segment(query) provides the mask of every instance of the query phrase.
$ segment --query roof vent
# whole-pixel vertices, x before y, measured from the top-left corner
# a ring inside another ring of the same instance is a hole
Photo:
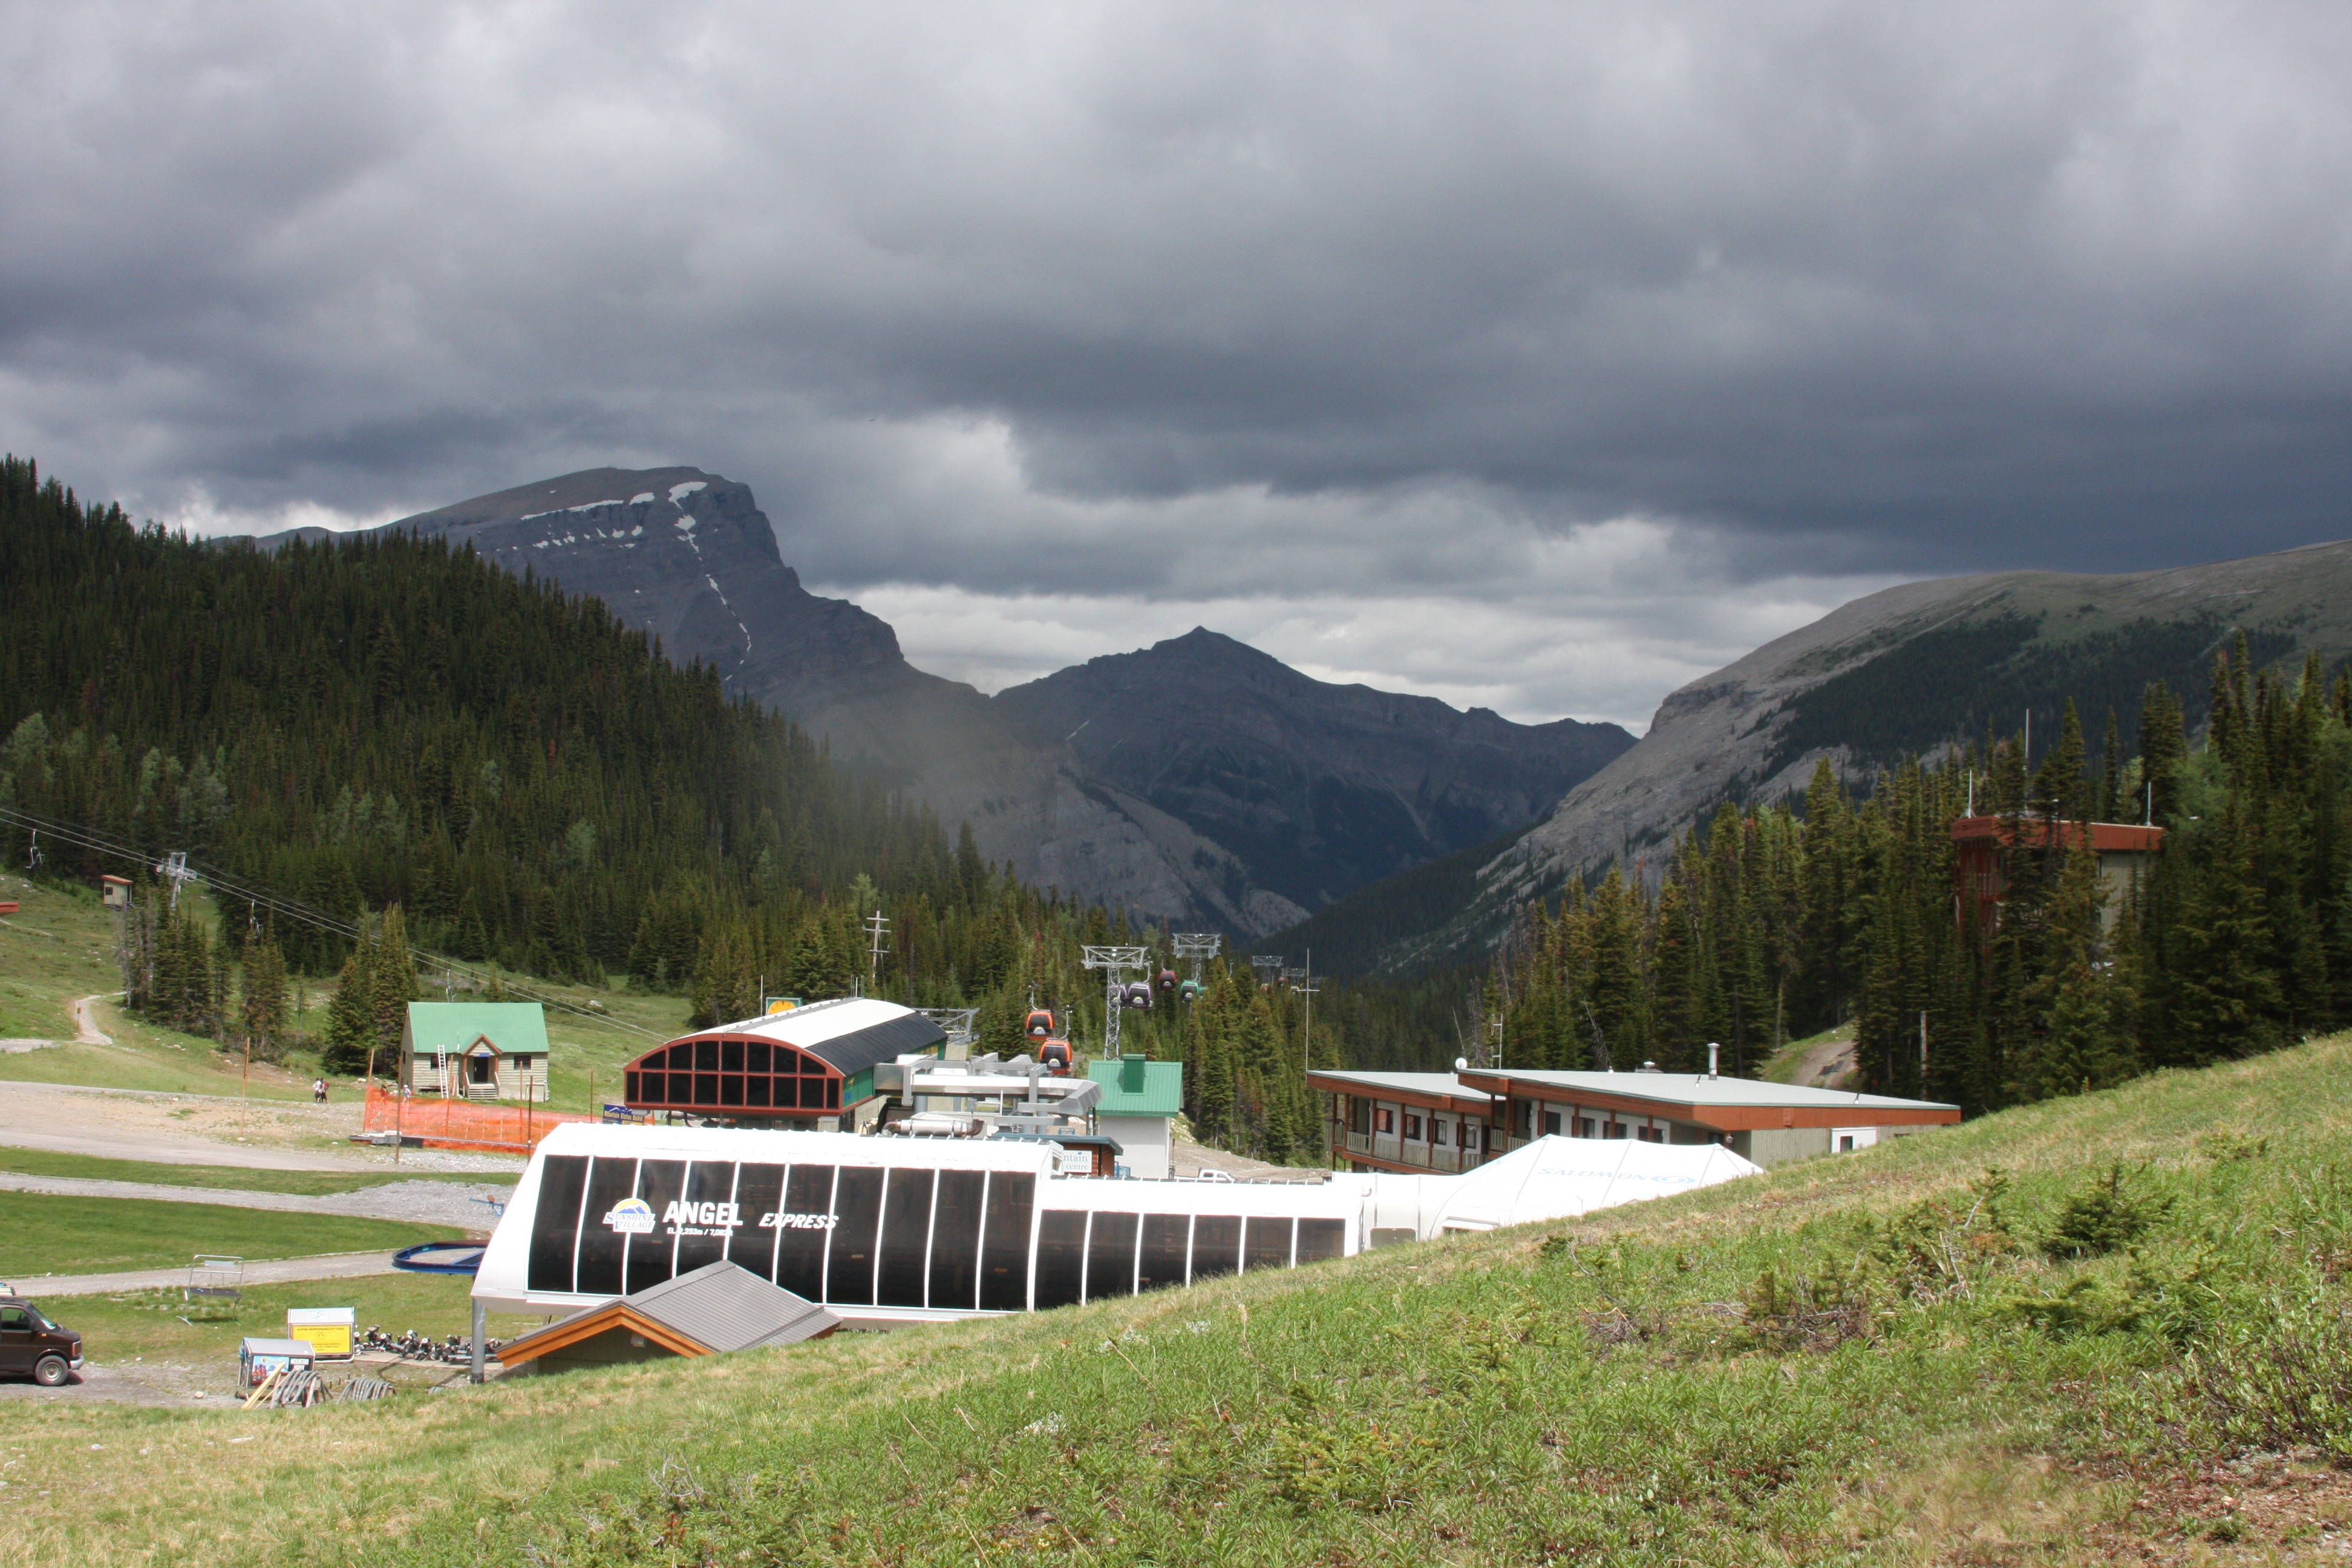
[[[1708,1059],[1707,1078],[1711,1079],[1719,1077],[1719,1043],[1710,1042],[1707,1047]]]

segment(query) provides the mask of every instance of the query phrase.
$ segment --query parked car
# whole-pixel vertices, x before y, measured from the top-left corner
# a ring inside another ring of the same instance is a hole
[[[48,1320],[30,1300],[16,1296],[0,1296],[0,1373],[29,1373],[35,1382],[46,1387],[60,1386],[84,1364],[82,1336]]]

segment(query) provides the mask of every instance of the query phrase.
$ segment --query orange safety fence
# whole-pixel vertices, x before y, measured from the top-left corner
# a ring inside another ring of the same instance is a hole
[[[425,1147],[528,1153],[556,1125],[593,1120],[582,1114],[555,1112],[541,1107],[473,1103],[453,1096],[411,1094],[404,1104],[398,1096],[377,1084],[368,1085],[362,1128],[369,1133],[396,1131],[404,1139],[418,1139]]]

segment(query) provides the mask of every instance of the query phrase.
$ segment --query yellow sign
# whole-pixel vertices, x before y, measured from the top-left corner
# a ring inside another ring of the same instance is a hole
[[[799,1005],[797,999],[790,998],[776,998],[768,1005],[767,1013],[772,1016],[787,1012],[793,1010]]]
[[[315,1360],[347,1359],[352,1357],[356,1309],[292,1309],[288,1311],[288,1338],[310,1343]]]

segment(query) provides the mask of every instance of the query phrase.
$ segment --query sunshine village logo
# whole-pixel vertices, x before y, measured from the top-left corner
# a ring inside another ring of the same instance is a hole
[[[631,1197],[618,1202],[604,1217],[604,1224],[616,1233],[624,1236],[650,1234],[656,1226],[656,1215],[650,1205],[641,1199]]]

